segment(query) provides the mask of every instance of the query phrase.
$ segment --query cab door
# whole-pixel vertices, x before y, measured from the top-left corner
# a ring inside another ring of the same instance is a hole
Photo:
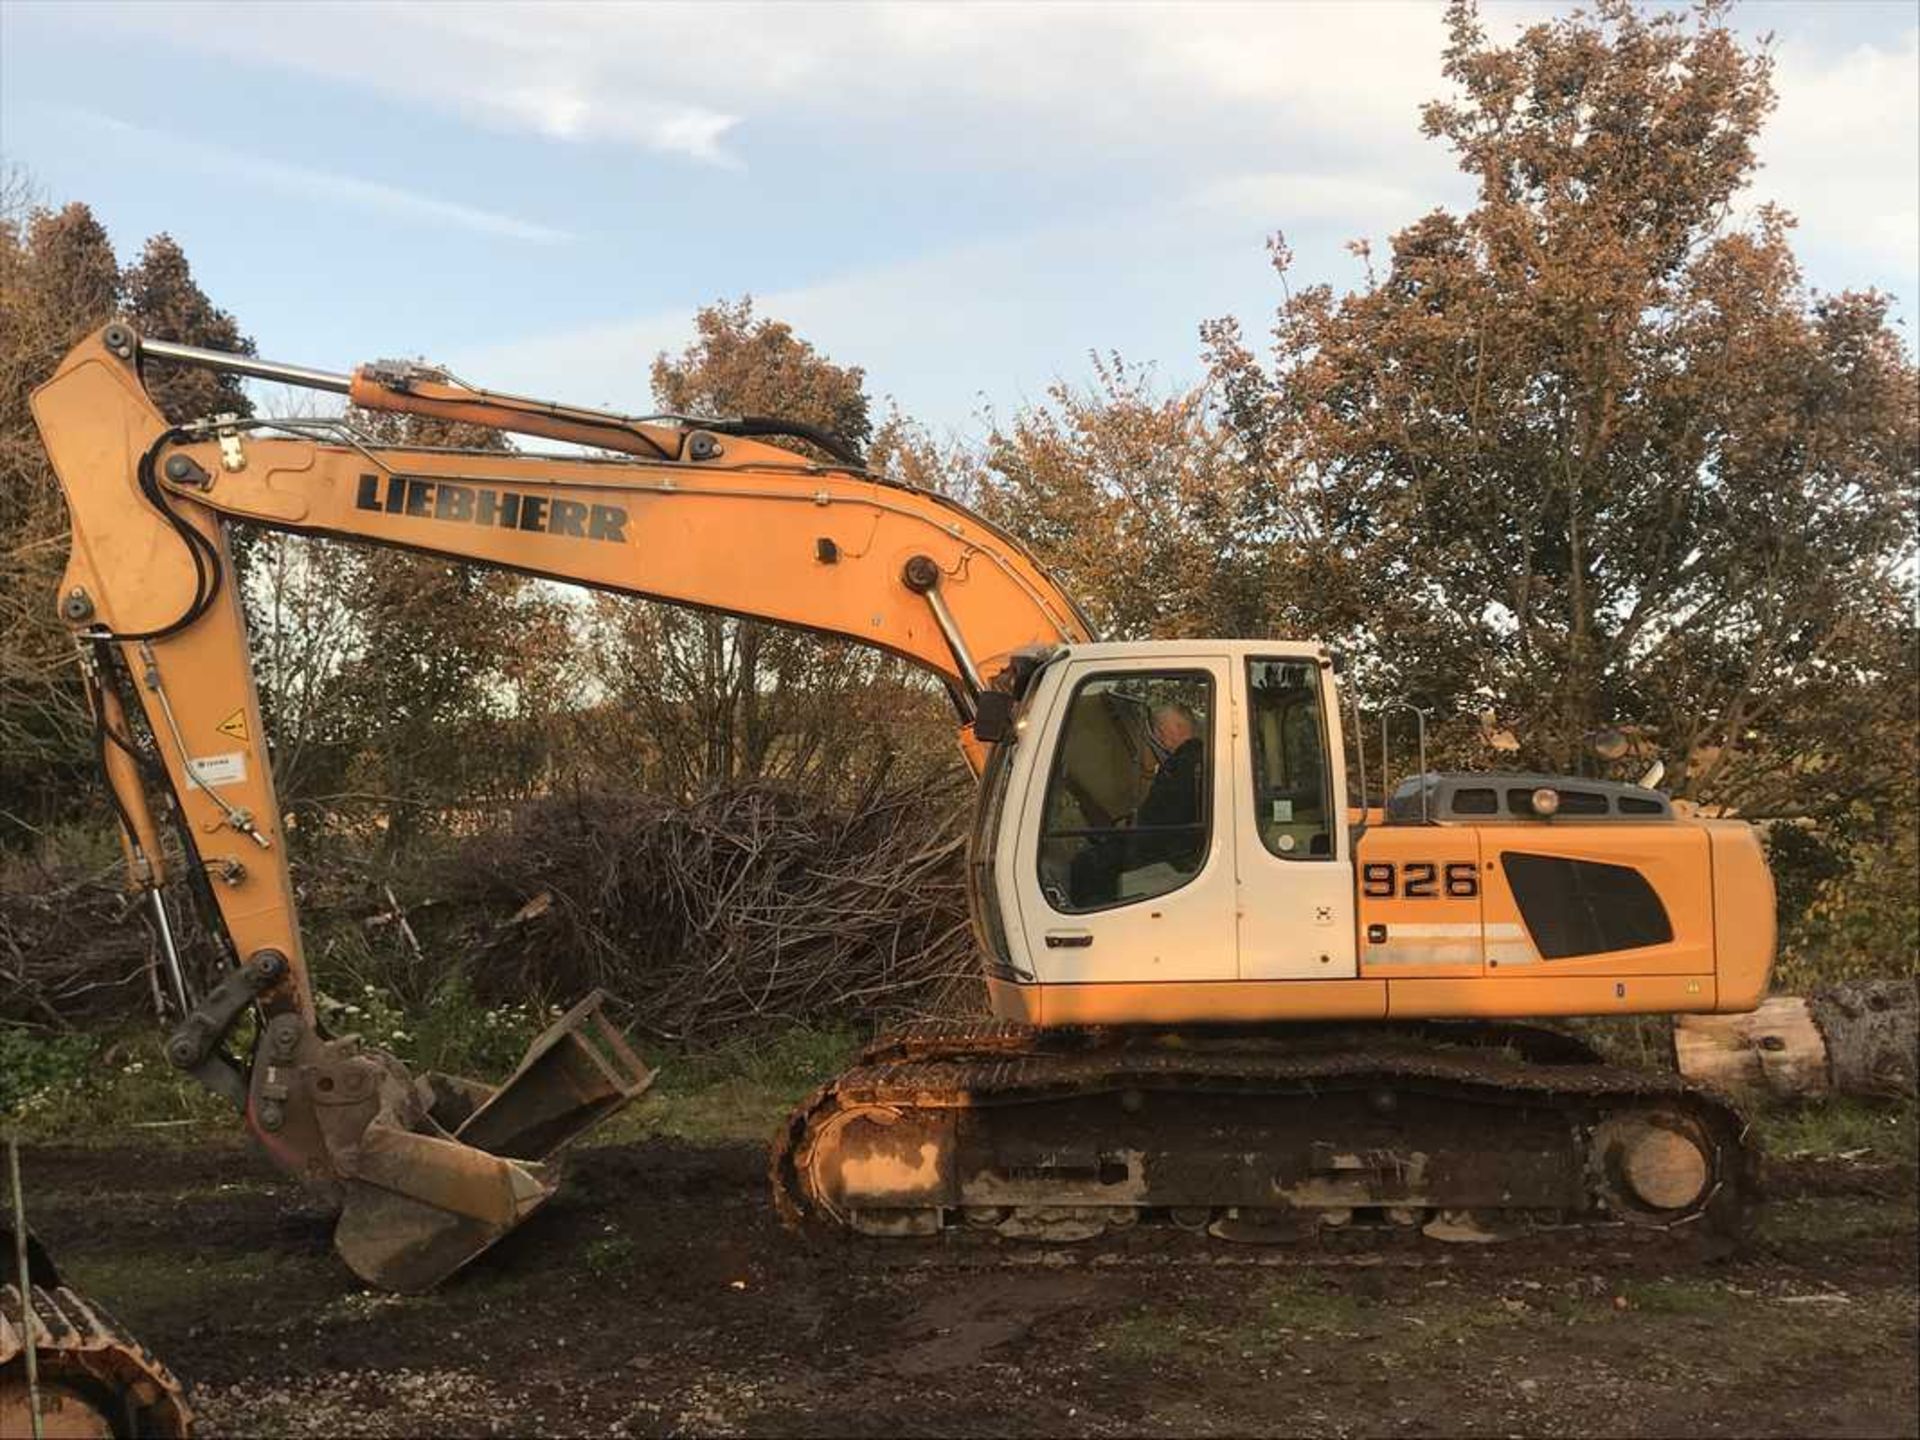
[[[1234,740],[1235,797],[1244,797],[1237,812],[1239,978],[1246,980],[1352,979],[1357,975],[1351,842],[1347,833],[1344,762],[1337,706],[1327,658],[1319,651],[1248,647],[1235,668],[1240,723]]]
[[[1016,859],[1020,922],[1038,980],[1048,984],[1228,980],[1236,978],[1234,800],[1230,779],[1230,672],[1224,654],[1085,659],[1070,663],[1041,726],[1041,751],[1023,803]]]

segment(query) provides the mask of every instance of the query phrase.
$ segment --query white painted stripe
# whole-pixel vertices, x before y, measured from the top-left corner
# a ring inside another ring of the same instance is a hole
[[[1496,961],[1504,965],[1536,963],[1541,958],[1529,943],[1517,944],[1488,944],[1487,949],[1487,958],[1491,961]]]
[[[1433,944],[1429,945],[1388,943],[1370,946],[1365,957],[1367,963],[1454,965],[1462,964],[1479,965],[1481,956],[1478,945],[1452,944]]]
[[[1428,938],[1477,937],[1483,935],[1488,939],[1501,941],[1524,939],[1526,934],[1520,925],[1508,923],[1498,923],[1484,926],[1474,923],[1413,924],[1388,922],[1389,934],[1394,937]]]

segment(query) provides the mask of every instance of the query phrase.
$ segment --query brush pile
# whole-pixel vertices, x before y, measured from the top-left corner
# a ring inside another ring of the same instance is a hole
[[[143,921],[129,916],[129,900],[118,865],[107,871],[49,867],[22,860],[0,864],[0,1020],[61,1027],[88,1021],[152,1012],[153,942]]]
[[[963,873],[968,782],[872,791],[842,812],[814,796],[762,784],[714,791],[688,804],[653,795],[603,792],[542,799],[520,808],[509,827],[465,845],[448,899],[504,918],[471,942],[467,971],[482,996],[522,996],[534,990],[571,997],[601,985],[624,1003],[631,1025],[670,1038],[716,1037],[740,1026],[806,1020],[890,1019],[945,1010],[971,1001],[979,972],[967,924]]]

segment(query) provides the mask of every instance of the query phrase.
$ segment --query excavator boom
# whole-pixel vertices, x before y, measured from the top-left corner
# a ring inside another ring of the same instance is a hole
[[[153,341],[115,324],[80,344],[33,397],[33,412],[69,504],[74,541],[58,604],[81,649],[106,772],[134,877],[160,921],[180,1021],[166,1044],[170,1061],[229,1098],[280,1164],[343,1205],[337,1242],[348,1263],[371,1284],[426,1289],[520,1222],[554,1192],[551,1158],[560,1145],[646,1087],[651,1077],[591,996],[541,1038],[514,1076],[497,1091],[445,1076],[410,1076],[394,1058],[320,1031],[295,912],[284,837],[225,522],[371,542],[848,637],[899,655],[939,675],[953,696],[970,756],[982,674],[1027,648],[1089,638],[1078,611],[1018,544],[954,502],[868,475],[849,446],[808,427],[756,417],[670,426],[474,389],[428,367],[383,362],[345,376]],[[377,446],[338,422],[212,420],[174,427],[154,408],[142,375],[148,363],[201,365],[345,394],[362,407],[471,423],[619,452],[611,459]],[[191,886],[209,904],[228,955],[220,980],[196,994],[167,928],[161,818],[175,821]],[[227,1040],[246,1015],[259,1019],[252,1055],[232,1055]],[[754,437],[787,433],[829,454],[820,461]]]

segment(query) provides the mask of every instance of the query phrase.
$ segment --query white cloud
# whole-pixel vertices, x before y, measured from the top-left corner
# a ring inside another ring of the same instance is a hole
[[[957,424],[977,393],[1034,392],[1058,372],[1021,370],[1037,354],[1068,364],[1091,344],[1126,343],[1126,322],[1161,279],[1179,269],[1187,338],[1199,317],[1278,298],[1259,286],[1258,238],[1274,230],[1311,235],[1320,252],[1302,264],[1317,279],[1336,268],[1343,239],[1386,235],[1437,204],[1470,205],[1472,185],[1440,145],[1414,143],[1409,119],[1418,99],[1435,91],[1437,40],[1386,36],[1387,60],[1359,94],[1340,66],[1306,67],[1287,103],[1296,118],[1317,108],[1350,133],[1379,128],[1378,144],[1329,163],[1324,133],[1301,132],[1298,168],[1231,167],[1224,157],[1195,157],[1191,173],[1150,174],[1105,213],[1070,225],[1035,220],[996,235],[757,296],[761,311],[788,320],[841,361],[864,364],[918,414]],[[1920,38],[1910,31],[1900,43],[1821,54],[1789,46],[1779,52],[1780,110],[1760,141],[1765,162],[1752,195],[1779,199],[1801,215],[1800,241],[1816,284],[1857,267],[1883,285],[1920,287]],[[532,337],[460,357],[472,372],[542,394],[592,394],[620,408],[644,407],[650,361],[691,336],[690,308]],[[1183,84],[1203,73],[1222,104],[1257,95],[1265,57],[1259,45],[1225,46],[1199,24],[1197,38],[1164,31],[1150,63]],[[887,12],[884,26],[901,69],[911,74],[923,54],[963,60],[980,33],[972,12],[920,5]],[[1123,8],[1102,23],[1137,27],[1126,45],[1098,25],[1086,45],[1115,47],[1065,68],[1056,91],[1084,96],[1088,68],[1103,76],[1098,90],[1125,95],[1129,87],[1095,62],[1122,53],[1165,19],[1159,11]],[[1274,7],[1254,18],[1262,26],[1296,24],[1294,55],[1340,54],[1339,16],[1304,7]],[[1004,70],[989,78],[973,76],[926,102],[957,105],[960,90],[993,92],[994,104],[1036,104]],[[1042,14],[993,12],[1016,32],[1005,43],[1021,56],[1047,51]],[[821,51],[789,53],[779,84],[801,88],[817,83]],[[1244,286],[1208,285],[1205,271],[1238,248],[1249,257]],[[1114,128],[1160,124],[1152,112],[1129,120],[1120,105],[1074,123]],[[1068,141],[1040,126],[1031,131],[1022,163]],[[1013,123],[982,99],[982,120],[964,143],[983,144],[986,130]],[[1197,345],[1190,338],[1177,350],[1154,351],[1189,372]],[[1117,303],[1111,289],[1122,282],[1142,287]]]
[[[1001,404],[1035,396],[1097,347],[1170,362],[1172,379],[1193,378],[1199,362],[1198,320],[1240,307],[1278,302],[1259,241],[1274,229],[1320,234],[1336,252],[1342,239],[1398,223],[1415,197],[1410,192],[1333,175],[1255,173],[1121,204],[1088,219],[1034,225],[1013,233],[938,249],[754,296],[757,312],[788,322],[841,363],[861,365],[910,412],[934,424],[961,428],[982,397]],[[693,337],[690,307],[515,339],[450,356],[454,370],[488,386],[636,412],[648,404],[648,372],[656,354],[679,349]]]
[[[549,244],[571,238],[568,232],[495,211],[454,202],[383,183],[243,153],[75,107],[62,107],[60,113],[66,118],[112,132],[123,141],[148,148],[171,163],[190,166],[229,181],[251,182],[290,193],[306,200],[343,205],[381,215],[448,225],[480,233]]]
[[[738,164],[796,114],[861,123],[873,141],[916,145],[933,165],[989,155],[1004,163],[1047,165],[1090,143],[1172,155],[1182,139],[1215,135],[1227,115],[1254,141],[1338,141],[1343,148],[1409,133],[1418,103],[1433,91],[1442,12],[1427,0],[1269,5],[789,4],[624,5],[587,3],[255,4],[216,3],[89,6],[89,17],[261,64],[294,67],[501,126],[571,141],[609,141],[716,164]]]
[[[89,25],[107,18],[116,26],[264,66],[296,69],[387,94],[406,103],[436,107],[506,130],[529,132],[568,141],[606,140],[723,166],[739,163],[719,142],[739,118],[687,97],[715,88],[692,77],[725,61],[711,44],[712,14],[581,4],[248,3],[244,0],[209,0],[167,4],[124,0],[81,8]]]
[[[389,99],[568,145],[607,145],[707,166],[752,168],[804,126],[822,166],[912,169],[927,188],[948,173],[987,178],[1035,201],[966,215],[975,239],[761,296],[764,309],[800,324],[833,355],[948,398],[1004,381],[990,370],[1001,353],[1050,354],[1056,364],[1107,338],[1082,321],[1106,312],[1118,332],[1144,304],[1186,314],[1160,332],[1182,336],[1230,290],[1205,268],[1242,264],[1261,281],[1260,233],[1309,229],[1336,274],[1340,238],[1386,234],[1438,203],[1461,204],[1471,191],[1443,145],[1418,138],[1419,105],[1442,92],[1443,12],[1438,0],[1265,4],[738,4],[442,3],[431,5],[136,3],[86,17],[260,67],[294,67]],[[1811,278],[1913,289],[1920,208],[1920,40],[1883,41],[1877,19],[1851,48],[1791,41],[1779,49],[1780,108],[1763,135],[1756,198],[1777,198],[1798,214]],[[514,343],[456,359],[482,379],[588,400],[643,406],[651,356],[687,338],[688,309]],[[1107,213],[1077,226],[1055,226],[1044,194],[1055,179],[1087,208],[1093,183],[1113,192]],[[1570,5],[1490,4],[1486,24],[1498,37]],[[362,203],[446,205],[333,176]],[[756,224],[750,179],[741,181],[740,213]],[[726,293],[742,286],[690,276],[688,283]],[[513,228],[529,222],[453,208]],[[1265,293],[1250,282],[1237,293],[1257,306]],[[884,232],[887,196],[877,194],[875,225]],[[903,392],[925,414],[943,407]]]
[[[1779,48],[1776,80],[1780,104],[1758,147],[1765,166],[1753,186],[1756,197],[1776,199],[1799,217],[1801,240],[1827,251],[1849,253],[1865,268],[1885,274],[1888,285],[1920,286],[1920,129],[1920,29],[1908,29],[1898,42],[1880,46],[1861,44],[1837,55],[1817,55],[1802,45],[1784,44]],[[1914,300],[1910,287],[1902,299]]]
[[[147,3],[83,7],[88,17],[269,66],[294,67],[506,129],[573,143],[610,143],[706,164],[742,168],[799,118],[837,148],[892,151],[923,167],[1048,171],[1135,162],[1141,186],[1160,189],[1254,169],[1342,172],[1357,185],[1428,191],[1452,165],[1442,146],[1415,138],[1419,105],[1442,90],[1437,64],[1445,36],[1439,0],[1091,5],[1010,3],[624,5],[576,0],[447,0],[437,4]],[[1767,167],[1755,193],[1778,197],[1800,214],[1807,239],[1907,273],[1920,240],[1920,56],[1912,29],[1899,41],[1834,52],[1811,22],[1779,50],[1780,106],[1761,141]],[[1568,7],[1533,2],[1489,7],[1488,26],[1501,34]]]
[[[1422,187],[1344,174],[1259,171],[1226,176],[1203,185],[1187,202],[1228,217],[1259,220],[1285,229],[1309,221],[1336,222],[1355,235],[1380,235],[1409,221],[1441,198],[1438,192],[1452,190],[1445,199],[1461,199],[1464,187],[1450,169],[1436,176],[1434,186]]]

